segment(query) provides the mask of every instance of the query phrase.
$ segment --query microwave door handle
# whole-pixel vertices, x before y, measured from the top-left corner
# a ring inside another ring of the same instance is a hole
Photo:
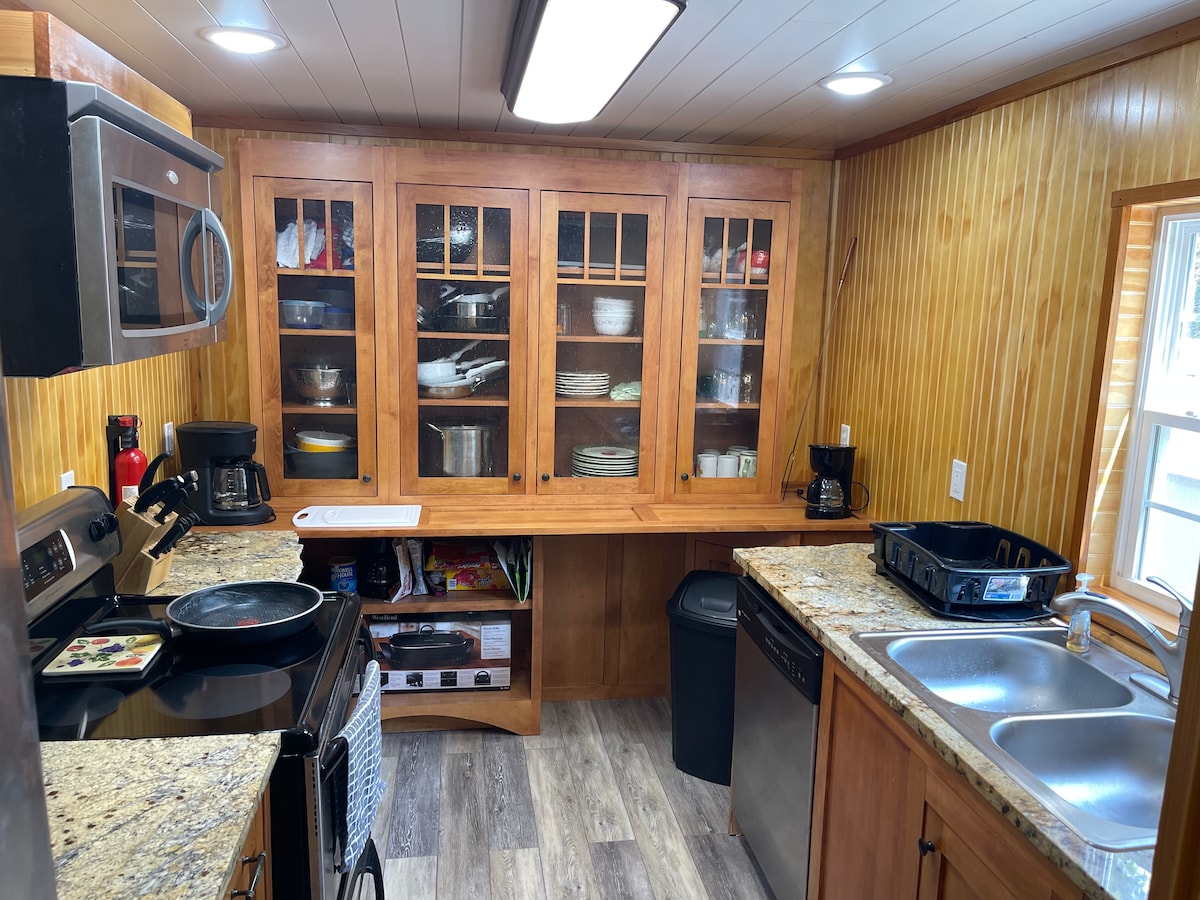
[[[196,211],[185,228],[180,245],[180,268],[185,296],[197,315],[203,317],[208,324],[214,326],[225,317],[231,296],[232,284],[229,270],[232,260],[231,249],[227,235],[220,221],[209,208]],[[194,274],[192,270],[192,250],[196,241],[202,237],[205,231],[211,232],[220,246],[226,265],[226,277],[220,294],[210,308],[207,304],[207,300],[196,292]]]

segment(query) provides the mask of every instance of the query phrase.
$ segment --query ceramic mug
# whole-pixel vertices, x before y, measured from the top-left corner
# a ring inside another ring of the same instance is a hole
[[[718,454],[714,452],[703,452],[697,455],[697,477],[715,477],[717,473]]]
[[[738,456],[735,454],[721,454],[717,459],[717,470],[716,475],[720,478],[730,478],[737,477],[738,471]]]

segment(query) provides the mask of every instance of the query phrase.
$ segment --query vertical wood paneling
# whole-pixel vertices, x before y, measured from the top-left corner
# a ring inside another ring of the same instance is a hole
[[[1108,300],[1102,296],[1111,196],[1114,190],[1200,177],[1200,144],[1194,112],[1200,105],[1200,44],[1193,43],[1101,73],[840,162],[831,258],[839,258],[852,235],[861,238],[854,270],[846,284],[828,352],[819,431],[834,436],[840,423],[850,424],[858,453],[856,476],[867,482],[872,494],[871,515],[880,519],[977,519],[1003,525],[1072,555],[1074,503],[1088,476],[1080,468],[1096,332]],[[949,471],[953,457],[969,463],[965,503],[948,498]]]

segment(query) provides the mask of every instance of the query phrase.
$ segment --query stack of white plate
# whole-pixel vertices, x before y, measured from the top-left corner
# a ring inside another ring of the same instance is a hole
[[[608,373],[595,371],[561,371],[556,373],[555,380],[555,386],[556,394],[564,396],[585,397],[595,397],[608,395],[610,387],[610,377]]]
[[[605,445],[580,445],[573,448],[572,461],[572,474],[578,477],[629,477],[636,476],[638,472],[638,453],[636,449],[625,447]]]

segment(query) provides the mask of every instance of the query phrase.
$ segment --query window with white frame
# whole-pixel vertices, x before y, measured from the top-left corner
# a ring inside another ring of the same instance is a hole
[[[1159,217],[1155,232],[1151,278],[1142,338],[1126,475],[1118,525],[1112,577],[1115,587],[1161,607],[1177,612],[1177,606],[1145,581],[1150,576],[1158,576],[1189,597],[1194,595],[1200,563],[1200,209],[1183,212],[1164,211]]]

